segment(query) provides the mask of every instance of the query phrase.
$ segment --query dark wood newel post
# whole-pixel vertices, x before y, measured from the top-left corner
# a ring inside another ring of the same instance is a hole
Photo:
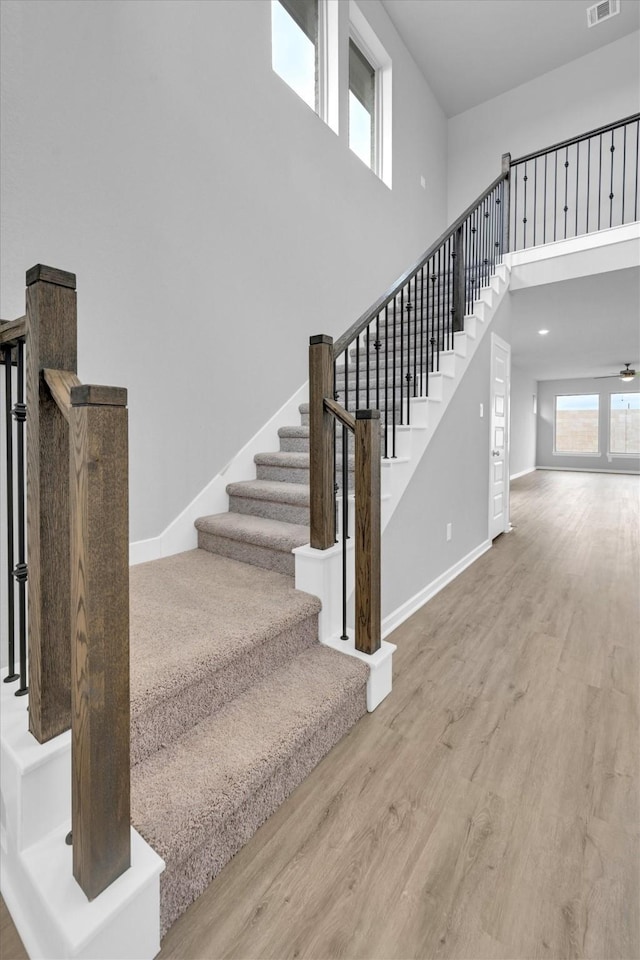
[[[71,387],[69,418],[71,445],[67,455],[67,471],[70,477],[71,604],[72,790],[73,875],[91,901],[130,866],[130,769],[128,459],[127,392],[124,388],[81,385]]]
[[[43,743],[70,727],[70,594],[68,425],[44,382],[41,370],[48,368],[77,372],[77,334],[76,279],[74,274],[37,264],[26,275],[26,308],[27,478],[28,607],[29,651],[29,731]]]
[[[324,399],[334,400],[334,371],[333,338],[323,335],[310,337],[309,356],[309,427],[310,449],[310,543],[313,548],[323,550],[335,546],[334,484],[335,480],[334,422],[331,414],[324,408]]]
[[[507,174],[504,183],[504,197],[502,215],[502,254],[509,252],[510,248],[510,183],[511,153],[506,153],[502,155],[502,173]]]
[[[464,330],[464,320],[466,301],[464,249],[463,234],[462,225],[455,231],[455,255],[453,273],[453,331],[458,332]]]
[[[355,486],[356,494],[355,517],[355,642],[356,649],[367,654],[374,654],[381,646],[381,505],[380,412],[376,410],[360,410],[356,412],[355,437]]]

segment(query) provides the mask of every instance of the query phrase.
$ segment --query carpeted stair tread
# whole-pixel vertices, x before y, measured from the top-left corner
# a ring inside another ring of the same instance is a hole
[[[213,710],[245,685],[252,670],[262,673],[280,666],[283,658],[300,653],[301,645],[317,638],[317,615],[321,607],[318,598],[294,589],[291,577],[199,550],[195,550],[130,568],[130,635],[132,758],[134,763]],[[184,703],[185,690],[190,692]]]
[[[226,491],[229,496],[244,497],[261,500],[288,503],[301,506],[309,506],[310,498],[309,485],[264,480],[235,481],[227,486]]]
[[[291,438],[309,438],[309,427],[298,425],[296,426],[288,426],[280,427],[278,431],[279,437],[284,438],[284,437]]]
[[[195,523],[196,528],[201,532],[246,542],[284,552],[288,552],[297,547],[309,542],[309,527],[257,516],[235,513],[225,513],[197,519]]]
[[[163,931],[180,914],[331,748],[366,711],[366,681],[369,669],[361,662],[316,644],[252,687],[131,771],[132,823],[168,864],[161,880],[161,920]]]

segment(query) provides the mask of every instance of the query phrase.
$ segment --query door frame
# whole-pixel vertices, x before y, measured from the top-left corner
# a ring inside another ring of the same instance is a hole
[[[505,423],[505,454],[504,459],[505,469],[504,510],[504,533],[511,531],[510,514],[510,448],[511,406],[510,399],[511,377],[511,345],[492,331],[491,336],[490,379],[489,428],[488,469],[489,479],[488,514],[488,531],[490,540],[491,525],[493,502],[492,478],[493,472],[493,460],[491,452],[493,448],[492,426],[494,405],[495,346],[500,347],[507,355],[507,372],[505,396],[506,400]]]

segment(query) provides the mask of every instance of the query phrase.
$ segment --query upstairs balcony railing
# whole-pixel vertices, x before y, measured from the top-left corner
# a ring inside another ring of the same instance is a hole
[[[502,173],[399,280],[335,342],[325,334],[310,338],[310,462],[311,546],[325,551],[341,539],[343,559],[342,639],[349,640],[347,563],[350,532],[349,490],[355,491],[355,583],[367,581],[357,550],[366,528],[373,566],[368,582],[378,595],[365,598],[361,588],[355,597],[355,647],[362,652],[374,652],[380,642],[380,506],[361,502],[367,495],[365,486],[359,482],[348,431],[358,417],[379,415],[381,456],[392,461],[397,455],[398,428],[411,424],[415,402],[429,396],[440,373],[442,358],[454,349],[456,336],[464,331],[464,318],[507,252],[596,231],[639,219],[638,172],[640,114],[635,115],[512,161],[509,153],[502,156]],[[377,623],[372,623],[370,611],[376,611]],[[380,490],[379,479],[370,489]]]
[[[638,220],[639,206],[638,176],[640,136],[640,114],[635,114],[619,121],[513,160],[507,156],[510,173],[511,208],[509,249],[513,251],[606,229]]]

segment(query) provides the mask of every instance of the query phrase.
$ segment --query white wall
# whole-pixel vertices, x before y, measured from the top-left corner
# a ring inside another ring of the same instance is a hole
[[[348,5],[340,2],[341,136],[336,136],[271,69],[269,3],[265,0],[167,0],[152,3],[135,0],[32,0],[3,2],[2,91],[2,317],[11,318],[24,313],[24,272],[39,261],[77,272],[79,288],[79,375],[84,381],[122,385],[129,389],[131,472],[131,540],[155,537],[305,380],[308,335],[323,332],[338,336],[423,251],[445,226],[446,119],[378,0],[364,0],[359,4],[393,60],[393,191],[389,189],[349,151],[346,124]]]
[[[537,382],[530,373],[512,362],[511,373],[510,416],[510,477],[517,477],[536,468],[536,413],[534,409],[534,400],[537,405]]]
[[[635,32],[450,119],[448,123],[448,221],[452,221],[481,193],[500,172],[502,154],[510,152],[513,159],[640,111],[640,33]]]
[[[490,420],[490,385],[491,339],[487,330],[398,506],[383,534],[382,553],[382,618],[391,614],[486,541],[488,537]],[[505,296],[489,328],[509,343],[511,316],[511,298]],[[446,542],[446,525],[452,522],[452,540]],[[480,403],[484,406],[485,417],[480,418]]]
[[[637,379],[629,383],[624,383],[617,378],[609,379],[584,378],[546,381],[539,381],[538,389],[537,466],[561,469],[593,470],[612,472],[638,472],[640,468],[640,457],[608,457],[610,395],[614,393],[640,392],[640,384]],[[598,394],[600,398],[599,403],[599,455],[574,457],[558,455],[553,453],[555,396],[581,394]]]

